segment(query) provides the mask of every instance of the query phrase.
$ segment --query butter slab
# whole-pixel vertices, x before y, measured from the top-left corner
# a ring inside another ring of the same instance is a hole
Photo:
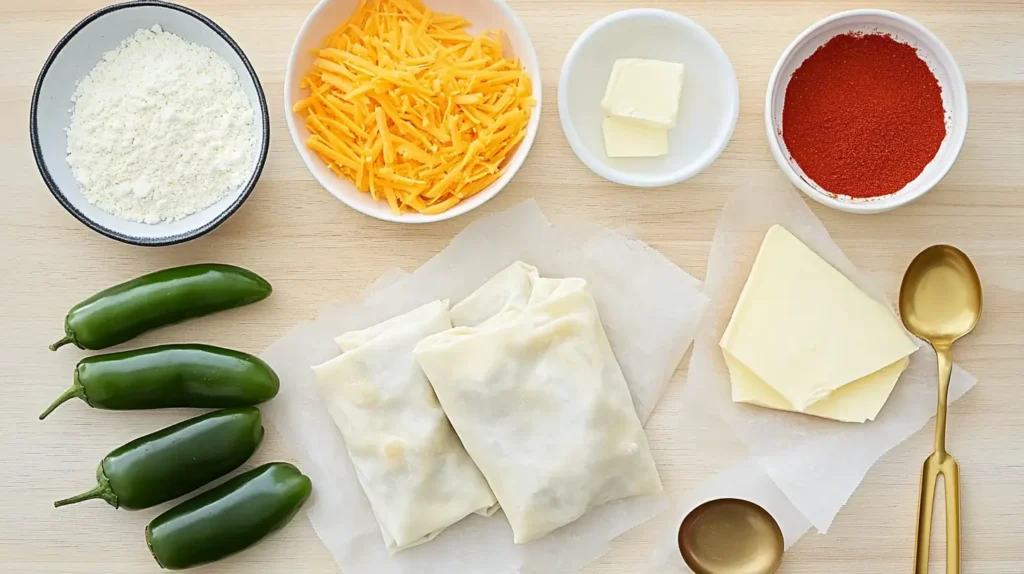
[[[684,64],[663,61],[633,58],[615,60],[601,105],[608,116],[633,120],[655,128],[675,128],[678,118],[684,73]]]
[[[606,153],[609,158],[624,158],[657,157],[668,155],[668,132],[666,128],[653,127],[631,120],[614,117],[605,117],[602,126]]]

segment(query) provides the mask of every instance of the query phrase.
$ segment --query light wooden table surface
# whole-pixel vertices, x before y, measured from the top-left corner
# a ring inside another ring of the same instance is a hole
[[[91,411],[78,402],[64,407],[43,423],[35,417],[71,380],[72,369],[83,353],[71,348],[50,354],[45,345],[60,337],[65,310],[94,291],[142,273],[169,266],[204,261],[222,261],[247,266],[267,276],[275,286],[275,296],[260,305],[159,331],[134,343],[202,341],[258,352],[329,299],[356,295],[386,269],[419,266],[473,219],[535,197],[549,216],[580,215],[610,226],[632,225],[639,236],[700,278],[725,193],[739,185],[788,186],[769,154],[762,123],[763,93],[775,60],[795,35],[822,17],[861,3],[821,1],[647,1],[694,18],[719,39],[739,75],[742,102],[738,128],[726,152],[703,174],[687,183],[660,190],[631,190],[602,181],[576,160],[560,131],[555,102],[559,66],[573,40],[598,17],[642,3],[623,0],[510,0],[531,32],[540,56],[545,93],[541,131],[531,157],[510,187],[474,214],[431,226],[404,226],[377,222],[353,212],[318,187],[302,165],[287,134],[282,107],[283,73],[290,44],[314,0],[196,0],[189,3],[224,26],[247,52],[262,79],[272,111],[272,149],[260,186],[243,208],[216,232],[186,245],[153,250],[123,245],[90,232],[62,209],[49,193],[35,169],[28,142],[29,98],[38,71],[55,42],[76,22],[104,4],[103,0],[0,0],[0,499],[0,571],[12,573],[156,573],[143,541],[143,527],[155,513],[116,511],[98,502],[55,511],[52,500],[90,488],[96,463],[114,446],[183,418],[184,412],[119,413]],[[921,248],[940,241],[957,244],[974,258],[986,287],[985,316],[977,332],[957,348],[958,360],[981,379],[977,388],[952,408],[949,446],[962,465],[964,572],[969,574],[1024,573],[1024,379],[1024,296],[1024,5],[1019,1],[919,1],[882,3],[928,25],[954,53],[968,82],[971,129],[958,163],[939,187],[915,204],[885,215],[853,216],[812,206],[850,258],[864,269],[885,274],[894,292],[904,267]],[[931,426],[879,461],[826,536],[807,535],[786,557],[783,573],[878,574],[910,571],[920,465],[930,448]],[[213,573],[332,573],[337,568],[306,520],[300,519],[256,549],[202,571]],[[710,470],[690,464],[673,431],[684,364],[648,427],[667,489],[678,495],[695,486]],[[589,573],[622,574],[643,572],[656,534],[647,524],[616,541],[614,550],[589,568]],[[286,446],[272,436],[251,464],[288,457]]]

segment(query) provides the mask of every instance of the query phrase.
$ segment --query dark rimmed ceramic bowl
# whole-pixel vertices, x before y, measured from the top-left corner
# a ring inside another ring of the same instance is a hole
[[[30,136],[34,157],[42,177],[58,202],[91,229],[122,242],[145,246],[170,245],[187,241],[210,232],[238,210],[255,188],[267,158],[270,132],[267,102],[256,72],[242,50],[224,30],[210,19],[186,7],[158,0],[143,0],[112,5],[91,14],[71,29],[54,48],[41,71],[33,94],[30,119]],[[207,208],[182,219],[150,225],[124,220],[103,211],[85,200],[66,160],[67,140],[66,129],[70,122],[71,98],[78,84],[103,56],[140,28],[150,28],[156,24],[185,40],[210,48],[234,68],[256,114],[254,126],[258,148],[256,165],[248,182]]]

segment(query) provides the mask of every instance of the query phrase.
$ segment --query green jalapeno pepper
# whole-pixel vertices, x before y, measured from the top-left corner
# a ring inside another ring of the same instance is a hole
[[[175,344],[89,357],[80,361],[75,370],[73,385],[54,401],[39,418],[43,419],[58,406],[72,398],[80,398],[93,408],[113,410],[134,410],[178,407],[215,408],[256,405],[275,397],[279,389],[279,379],[271,367],[257,357],[241,352],[201,344]]]
[[[146,541],[155,559],[161,567],[174,570],[189,568],[216,561],[246,549],[285,525],[294,517],[311,494],[312,482],[294,466],[286,463],[269,463],[242,474],[167,511],[153,520],[146,528]]]
[[[150,330],[189,319],[257,302],[269,296],[272,291],[270,284],[257,274],[238,267],[220,264],[199,264],[158,271],[104,290],[73,307],[65,319],[65,337],[49,347],[54,350],[70,342],[82,349],[99,350],[122,343]]]
[[[116,508],[144,509],[169,501],[194,490],[230,472],[248,460],[262,440],[264,433],[259,410],[253,407],[237,407],[213,412],[179,423],[132,441],[114,450],[103,459],[97,470],[97,487],[87,492],[55,503],[56,507],[92,499],[102,499]]]

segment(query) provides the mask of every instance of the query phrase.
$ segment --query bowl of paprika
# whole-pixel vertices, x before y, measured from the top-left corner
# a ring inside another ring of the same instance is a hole
[[[784,51],[769,81],[765,105],[765,122],[768,139],[775,160],[794,185],[815,201],[846,212],[873,213],[887,211],[916,200],[938,184],[954,164],[965,140],[968,122],[968,107],[965,83],[952,54],[932,32],[911,18],[883,10],[854,10],[833,15],[804,30]]]

